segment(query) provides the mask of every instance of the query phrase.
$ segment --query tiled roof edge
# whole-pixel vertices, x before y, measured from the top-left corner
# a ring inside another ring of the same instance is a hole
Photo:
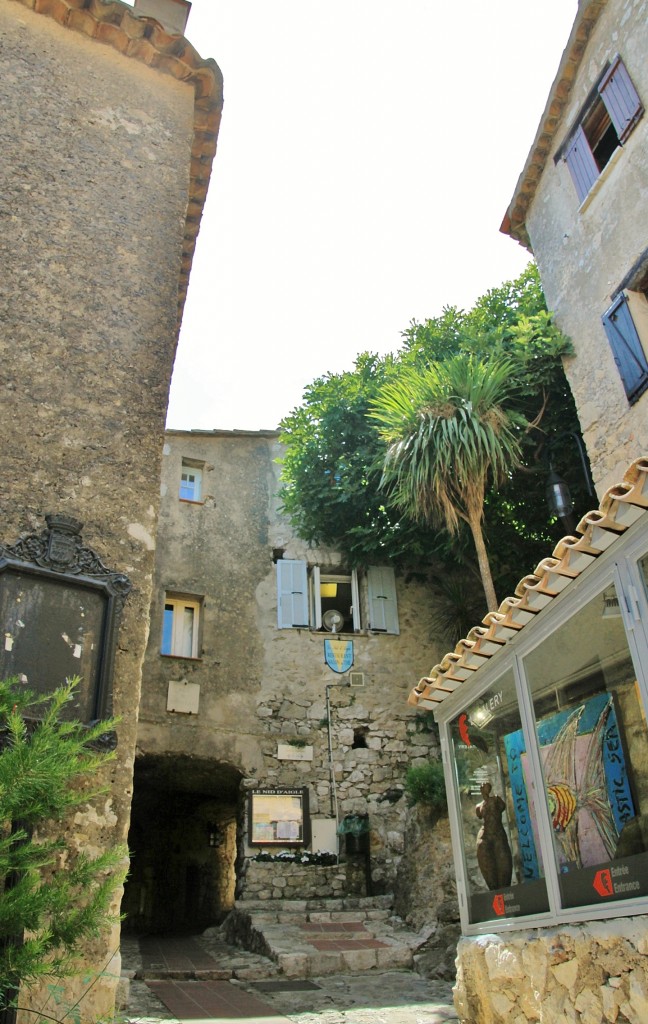
[[[526,216],[551,150],[555,132],[568,101],[575,78],[592,31],[609,0],[587,0],[580,4],[567,45],[563,53],[557,74],[552,86],[534,141],[499,231],[511,236],[531,251],[531,245],[526,226]]]
[[[642,456],[631,463],[624,476],[623,481],[607,490],[598,509],[585,514],[576,528],[581,537],[565,536],[555,547],[552,556],[543,559],[532,573],[520,580],[513,597],[507,597],[496,612],[488,612],[480,626],[476,626],[423,678],[411,692],[407,703],[425,710],[432,710],[484,665],[527,625],[584,571],[648,509],[648,456]]]
[[[185,221],[182,256],[178,290],[178,330],[181,322],[195,247],[214,158],[223,105],[223,82],[222,73],[213,59],[203,59],[184,36],[169,34],[156,19],[136,15],[133,8],[117,0],[15,0],[25,7],[51,18],[61,25],[112,47],[123,55],[136,59],[150,67],[190,84],[194,89],[194,117],[188,200]]]

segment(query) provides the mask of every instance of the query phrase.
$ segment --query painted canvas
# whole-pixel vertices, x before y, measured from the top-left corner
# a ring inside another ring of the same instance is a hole
[[[625,823],[636,815],[612,696],[603,692],[576,706],[549,716],[539,722],[537,728],[548,803],[552,822],[556,855],[560,870],[567,871],[603,863],[614,858],[619,835]],[[530,879],[539,877],[537,824],[528,800],[526,758],[523,733],[519,730],[504,737],[516,819],[520,836],[523,876]]]

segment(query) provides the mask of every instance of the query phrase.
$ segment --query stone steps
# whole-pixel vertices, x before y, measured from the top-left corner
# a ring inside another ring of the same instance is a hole
[[[350,973],[411,968],[415,952],[423,942],[422,937],[404,927],[391,911],[391,897],[328,899],[301,901],[239,901],[225,922],[224,932],[226,939],[273,961],[284,976],[291,978],[307,978],[339,973]]]

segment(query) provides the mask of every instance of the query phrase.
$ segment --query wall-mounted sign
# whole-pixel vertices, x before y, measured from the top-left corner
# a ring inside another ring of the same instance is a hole
[[[254,789],[249,792],[248,817],[248,841],[251,846],[298,846],[307,845],[310,841],[310,822],[308,810],[308,791],[306,787],[299,788]]]
[[[324,639],[324,652],[326,665],[337,673],[345,673],[353,666],[354,657],[353,640]]]
[[[40,535],[31,535],[10,546],[0,546],[0,678],[16,676],[35,694],[49,694],[69,678],[78,676],[81,680],[73,701],[66,707],[64,716],[87,722],[106,716],[111,711],[111,677],[118,622],[123,604],[131,586],[127,576],[109,570],[92,550],[81,544],[81,522],[65,515],[45,516],[49,528]]]

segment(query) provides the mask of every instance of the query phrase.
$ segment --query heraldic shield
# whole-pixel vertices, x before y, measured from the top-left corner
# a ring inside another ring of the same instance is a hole
[[[336,673],[345,673],[352,667],[354,659],[353,640],[324,639],[324,643],[325,663]]]

